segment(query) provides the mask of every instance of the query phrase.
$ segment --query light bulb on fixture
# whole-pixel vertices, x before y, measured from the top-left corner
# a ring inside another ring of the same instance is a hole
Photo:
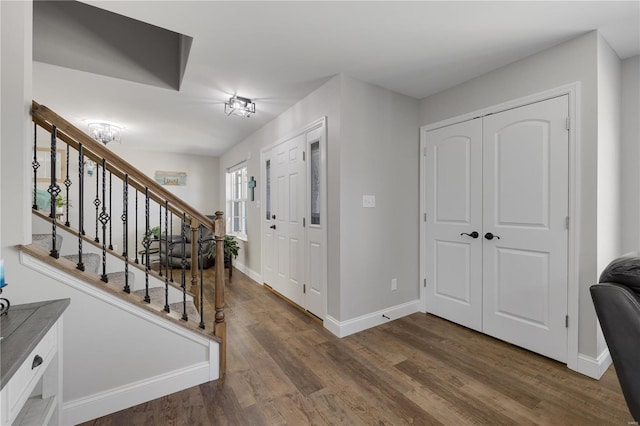
[[[251,102],[251,99],[241,97],[234,95],[225,104],[225,113],[228,115],[235,115],[239,116],[243,118],[248,118],[250,115],[255,113],[255,103]]]
[[[105,123],[89,123],[89,133],[91,137],[102,143],[106,145],[111,142],[120,142],[120,132],[121,128],[117,126]]]

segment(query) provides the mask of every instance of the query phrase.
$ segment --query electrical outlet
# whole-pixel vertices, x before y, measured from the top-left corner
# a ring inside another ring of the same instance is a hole
[[[397,290],[397,279],[395,278],[394,277],[391,281],[391,290],[393,291]]]
[[[375,195],[363,195],[362,200],[362,206],[365,208],[371,208],[375,207]]]

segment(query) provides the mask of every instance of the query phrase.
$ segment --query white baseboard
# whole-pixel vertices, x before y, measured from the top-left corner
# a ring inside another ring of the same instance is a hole
[[[324,321],[324,325],[330,332],[339,337],[344,337],[376,326],[420,311],[420,300],[415,300],[409,302],[381,310],[352,319],[344,321],[339,321],[329,315],[327,315]],[[390,318],[384,318],[383,315]]]
[[[233,263],[233,267],[234,267],[238,270],[246,275],[259,284],[262,285],[263,283],[261,275],[255,271],[240,263]]]
[[[202,363],[164,374],[86,397],[64,403],[62,416],[64,424],[78,424],[115,412],[194,386],[210,381],[210,363]]]
[[[583,354],[578,354],[578,366],[577,371],[580,373],[595,379],[599,380],[606,371],[612,362],[608,348],[605,348],[603,352],[596,358],[591,357]]]

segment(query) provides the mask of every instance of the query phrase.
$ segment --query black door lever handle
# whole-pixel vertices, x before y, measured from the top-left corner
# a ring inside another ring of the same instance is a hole
[[[484,237],[485,238],[488,240],[492,240],[493,238],[500,239],[500,237],[491,233],[492,232],[489,232],[485,234]]]
[[[270,228],[275,230],[276,229],[276,225],[274,224],[275,225],[271,225]]]
[[[474,231],[470,233],[463,233],[459,234],[462,236],[463,235],[469,236],[475,239],[479,237],[479,233],[476,231]]]

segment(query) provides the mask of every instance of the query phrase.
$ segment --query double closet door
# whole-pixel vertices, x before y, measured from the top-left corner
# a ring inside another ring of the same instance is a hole
[[[426,256],[426,308],[428,312],[560,361],[566,362],[567,350],[566,313],[567,309],[568,137],[567,123],[568,111],[567,95],[430,131],[426,133],[425,182],[426,229],[423,242]]]

